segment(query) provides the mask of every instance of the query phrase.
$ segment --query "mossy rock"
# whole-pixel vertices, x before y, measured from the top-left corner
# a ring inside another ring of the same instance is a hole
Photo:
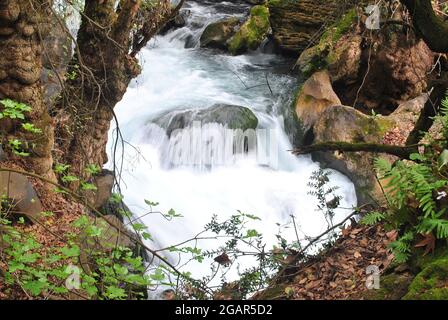
[[[367,290],[351,298],[357,299],[368,300],[400,300],[408,291],[409,284],[412,280],[412,276],[408,273],[398,274],[392,273],[387,275],[381,276],[380,281],[380,289],[375,289]]]
[[[167,135],[170,136],[176,131],[186,128],[192,125],[195,121],[199,121],[202,125],[209,123],[217,123],[225,126],[230,129],[240,129],[243,131],[250,129],[256,129],[258,125],[258,119],[254,113],[249,108],[241,106],[221,104],[216,104],[208,108],[196,110],[188,110],[181,112],[176,111],[165,114],[154,120],[153,122],[161,127],[166,129]]]
[[[227,42],[237,31],[240,21],[238,18],[232,17],[233,18],[228,18],[209,24],[205,29],[201,36],[200,41],[201,47],[215,48],[218,49],[227,50]]]
[[[427,264],[419,274],[413,280],[409,287],[409,292],[402,298],[405,300],[448,300],[448,256],[443,256],[445,257],[438,258]]]
[[[256,294],[254,297],[255,300],[283,300],[287,298],[286,292],[285,291],[289,284],[285,283],[279,283],[281,284],[276,284],[272,286],[270,286],[262,291]]]
[[[266,6],[258,5],[252,8],[250,12],[250,16],[237,33],[229,40],[228,45],[229,52],[234,55],[242,54],[250,50],[256,50],[266,38],[270,30],[269,14],[269,10]]]
[[[318,44],[303,51],[299,57],[297,64],[301,72],[306,76],[311,76],[313,73],[326,68],[331,68],[330,65],[338,65],[344,62],[345,56],[347,51],[356,46],[350,41],[339,46],[339,41],[343,36],[349,32],[353,24],[357,19],[357,14],[355,9],[350,10],[324,32]],[[356,39],[360,46],[360,39]],[[353,73],[357,74],[357,69],[355,73],[353,70]],[[357,56],[357,60],[361,59]]]
[[[358,16],[356,10],[353,8],[345,14],[331,26],[328,28],[322,36],[319,43],[319,46],[322,50],[326,46],[333,46],[341,39],[343,35],[347,34],[355,21],[357,20]]]

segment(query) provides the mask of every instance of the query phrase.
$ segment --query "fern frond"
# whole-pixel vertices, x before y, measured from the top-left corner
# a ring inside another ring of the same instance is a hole
[[[385,219],[385,215],[383,213],[377,212],[372,212],[367,214],[361,219],[360,223],[366,225],[374,225],[381,221]]]
[[[432,232],[435,230],[436,237],[439,239],[444,239],[448,238],[448,220],[442,219],[436,219],[426,218],[428,219],[423,219],[418,228],[419,232],[424,234]]]

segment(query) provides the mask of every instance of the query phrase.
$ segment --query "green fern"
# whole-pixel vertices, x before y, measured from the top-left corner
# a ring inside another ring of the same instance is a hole
[[[426,234],[434,231],[435,230],[436,237],[439,239],[443,239],[448,238],[448,220],[444,219],[433,219],[427,218],[429,219],[423,219],[421,223],[419,224],[418,229],[419,233]]]
[[[383,213],[377,212],[372,212],[367,214],[361,219],[360,223],[366,225],[374,225],[384,220],[385,219],[385,215]]]
[[[402,263],[407,261],[409,258],[411,254],[411,244],[414,239],[414,233],[410,231],[408,231],[401,237],[397,240],[393,242],[390,243],[389,246],[392,250],[392,252],[394,255],[395,259],[398,263]]]

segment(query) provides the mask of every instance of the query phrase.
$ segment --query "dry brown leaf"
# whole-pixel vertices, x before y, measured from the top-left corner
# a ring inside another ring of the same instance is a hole
[[[424,247],[425,249],[423,256],[424,255],[428,254],[430,252],[434,252],[435,248],[435,244],[436,240],[433,234],[432,233],[428,233],[428,234],[423,235],[423,239],[415,245],[416,248],[420,247]]]

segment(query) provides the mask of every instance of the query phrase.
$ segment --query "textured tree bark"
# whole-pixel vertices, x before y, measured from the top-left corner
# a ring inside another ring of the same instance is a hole
[[[444,74],[446,79],[442,79],[435,81],[429,98],[421,112],[413,130],[410,133],[406,141],[406,145],[413,145],[419,143],[420,141],[429,130],[432,126],[434,122],[434,118],[440,111],[441,103],[446,95],[446,91],[448,87],[448,75]]]
[[[42,134],[32,134],[22,131],[19,123],[6,119],[0,120],[0,131],[5,140],[15,138],[29,144],[27,148],[30,153],[29,157],[24,158],[25,165],[31,170],[50,179],[56,179],[52,170],[53,161],[51,152],[54,140],[54,130],[52,122],[43,101],[43,92],[40,80],[42,65],[42,51],[40,34],[44,31],[39,29],[45,25],[44,21],[48,16],[47,10],[52,2],[45,0],[0,0],[0,99],[8,98],[29,105],[32,109],[31,114],[27,115],[27,121],[33,124],[38,128],[42,130]]]
[[[121,0],[117,9],[115,6],[116,0],[92,0],[86,2],[79,31],[77,37],[77,49],[69,70],[69,74],[74,75],[66,82],[64,96],[57,105],[54,111],[57,122],[56,132],[58,160],[71,165],[71,170],[79,176],[87,177],[82,173],[87,164],[95,164],[101,167],[107,160],[106,147],[110,123],[114,118],[113,108],[123,97],[131,80],[137,76],[141,71],[138,61],[131,53],[133,30],[137,24],[138,15],[142,13],[141,0]],[[159,0],[160,9],[155,16],[159,17],[169,13],[169,0]],[[153,24],[154,34],[158,25],[164,22],[163,18],[158,18]],[[152,32],[153,28],[144,32]],[[151,37],[147,37],[145,44]]]
[[[415,28],[420,34],[430,49],[436,52],[443,53],[448,52],[448,23],[445,22],[435,14],[432,5],[431,0],[400,0],[408,9],[413,19],[413,23]]]
[[[66,82],[66,92],[63,100],[59,102],[58,119],[66,119],[64,123],[59,123],[58,130],[58,146],[62,156],[60,161],[71,165],[73,172],[81,175],[86,165],[91,164],[103,165],[107,160],[106,150],[107,136],[111,121],[113,117],[113,108],[122,98],[130,81],[139,74],[140,68],[136,59],[129,56],[128,51],[132,24],[140,4],[140,0],[120,1],[120,7],[117,12],[114,6],[115,0],[94,0],[86,2],[81,24],[77,38],[78,49],[70,67],[69,73],[74,75]]]

